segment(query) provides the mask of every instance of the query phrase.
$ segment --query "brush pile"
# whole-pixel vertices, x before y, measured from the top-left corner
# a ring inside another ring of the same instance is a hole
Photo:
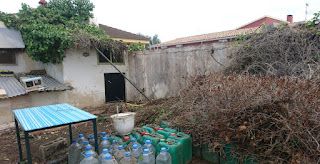
[[[281,24],[276,28],[271,28],[263,27],[261,31],[250,35],[246,36],[242,43],[234,46],[232,53],[230,56],[231,60],[225,71],[228,73],[248,73],[255,74],[260,73],[268,75],[285,76],[302,76],[306,78],[313,78],[319,76],[320,72],[319,60],[320,54],[320,33],[316,32],[320,29],[320,25],[317,25],[311,29],[304,24],[285,25]]]
[[[182,127],[183,131],[191,134],[195,145],[207,144],[216,150],[222,150],[221,148],[224,144],[233,143],[238,149],[233,152],[243,158],[249,154],[257,157],[260,162],[265,161],[270,161],[278,163],[299,161],[319,162],[320,156],[320,86],[313,81],[287,77],[275,78],[277,77],[265,77],[238,75],[232,75],[226,76],[214,74],[207,77],[199,77],[186,89],[181,93],[180,100],[176,104],[182,105],[176,110],[180,111],[171,119],[175,126]]]
[[[226,68],[224,74],[220,73],[196,77],[187,88],[182,91],[178,97],[155,103],[153,108],[146,108],[139,111],[136,117],[138,124],[159,123],[160,120],[168,120],[176,127],[180,128],[185,133],[192,135],[193,145],[209,145],[213,151],[217,151],[223,155],[223,148],[225,144],[234,144],[233,154],[241,160],[249,155],[258,159],[259,163],[320,163],[320,67],[319,63],[320,51],[320,39],[318,34],[302,25],[292,26],[280,26],[280,27],[256,34],[249,35],[243,42],[234,49],[229,64]],[[320,31],[319,25],[313,28]]]

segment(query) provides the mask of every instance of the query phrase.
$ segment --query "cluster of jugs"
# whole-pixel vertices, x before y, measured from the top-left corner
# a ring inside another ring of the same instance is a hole
[[[181,164],[190,163],[192,160],[192,140],[190,136],[186,134],[179,132],[177,132],[177,130],[162,126],[162,127],[155,125],[148,125],[144,126],[140,129],[135,129],[132,133],[133,137],[140,138],[140,142],[141,144],[144,140],[149,139],[152,141],[152,145],[156,148],[156,155],[158,155],[163,147],[167,148],[167,152],[171,155],[172,160],[172,164]]]
[[[142,147],[133,136],[130,141],[127,145],[123,145],[119,144],[118,140],[112,140],[112,143],[107,139],[111,136],[107,136],[106,133],[101,133],[101,141],[99,145],[99,157],[93,146],[95,144],[94,137],[90,136],[88,140],[81,134],[79,136],[72,144],[69,148],[68,153],[68,163],[71,164],[119,164],[155,164],[171,164],[171,155],[167,152],[168,148],[162,147],[160,153],[156,156],[156,151],[155,147],[151,144],[151,140],[147,139],[146,138],[145,143]]]

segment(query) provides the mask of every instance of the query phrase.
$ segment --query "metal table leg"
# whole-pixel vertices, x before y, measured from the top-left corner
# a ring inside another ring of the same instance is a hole
[[[72,124],[69,124],[69,129],[70,141],[70,145],[71,145],[73,140],[72,135]]]
[[[16,131],[18,146],[19,149],[20,161],[24,160],[23,159],[22,148],[21,147],[20,134],[17,120],[16,119],[15,117],[15,123]]]
[[[96,119],[93,119],[93,125],[94,131],[95,145],[95,149],[99,155],[98,145],[98,141],[97,126]]]
[[[29,139],[29,133],[28,132],[24,132],[25,138],[25,142],[26,146],[27,156],[28,164],[32,164],[32,160],[30,148]]]

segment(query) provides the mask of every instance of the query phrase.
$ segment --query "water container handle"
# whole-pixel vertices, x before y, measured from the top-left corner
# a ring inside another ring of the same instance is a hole
[[[87,151],[83,151],[82,153],[81,151],[81,156],[82,154],[85,158],[85,154],[83,154]]]
[[[127,146],[127,144],[125,144],[124,143],[123,148],[126,148]]]
[[[91,135],[88,135],[87,137],[90,139],[95,136]]]
[[[141,151],[144,152],[143,149],[144,148],[148,149],[148,147],[144,146],[146,147],[141,147]]]
[[[74,142],[78,142],[80,139],[78,136],[74,141]]]
[[[137,148],[138,149],[143,145],[140,144],[136,144],[138,145]]]

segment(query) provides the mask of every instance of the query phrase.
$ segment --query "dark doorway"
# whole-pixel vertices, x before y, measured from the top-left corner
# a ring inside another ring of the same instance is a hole
[[[106,73],[104,74],[105,84],[105,90],[106,102],[124,101],[125,101],[125,80],[123,76],[119,73]]]

